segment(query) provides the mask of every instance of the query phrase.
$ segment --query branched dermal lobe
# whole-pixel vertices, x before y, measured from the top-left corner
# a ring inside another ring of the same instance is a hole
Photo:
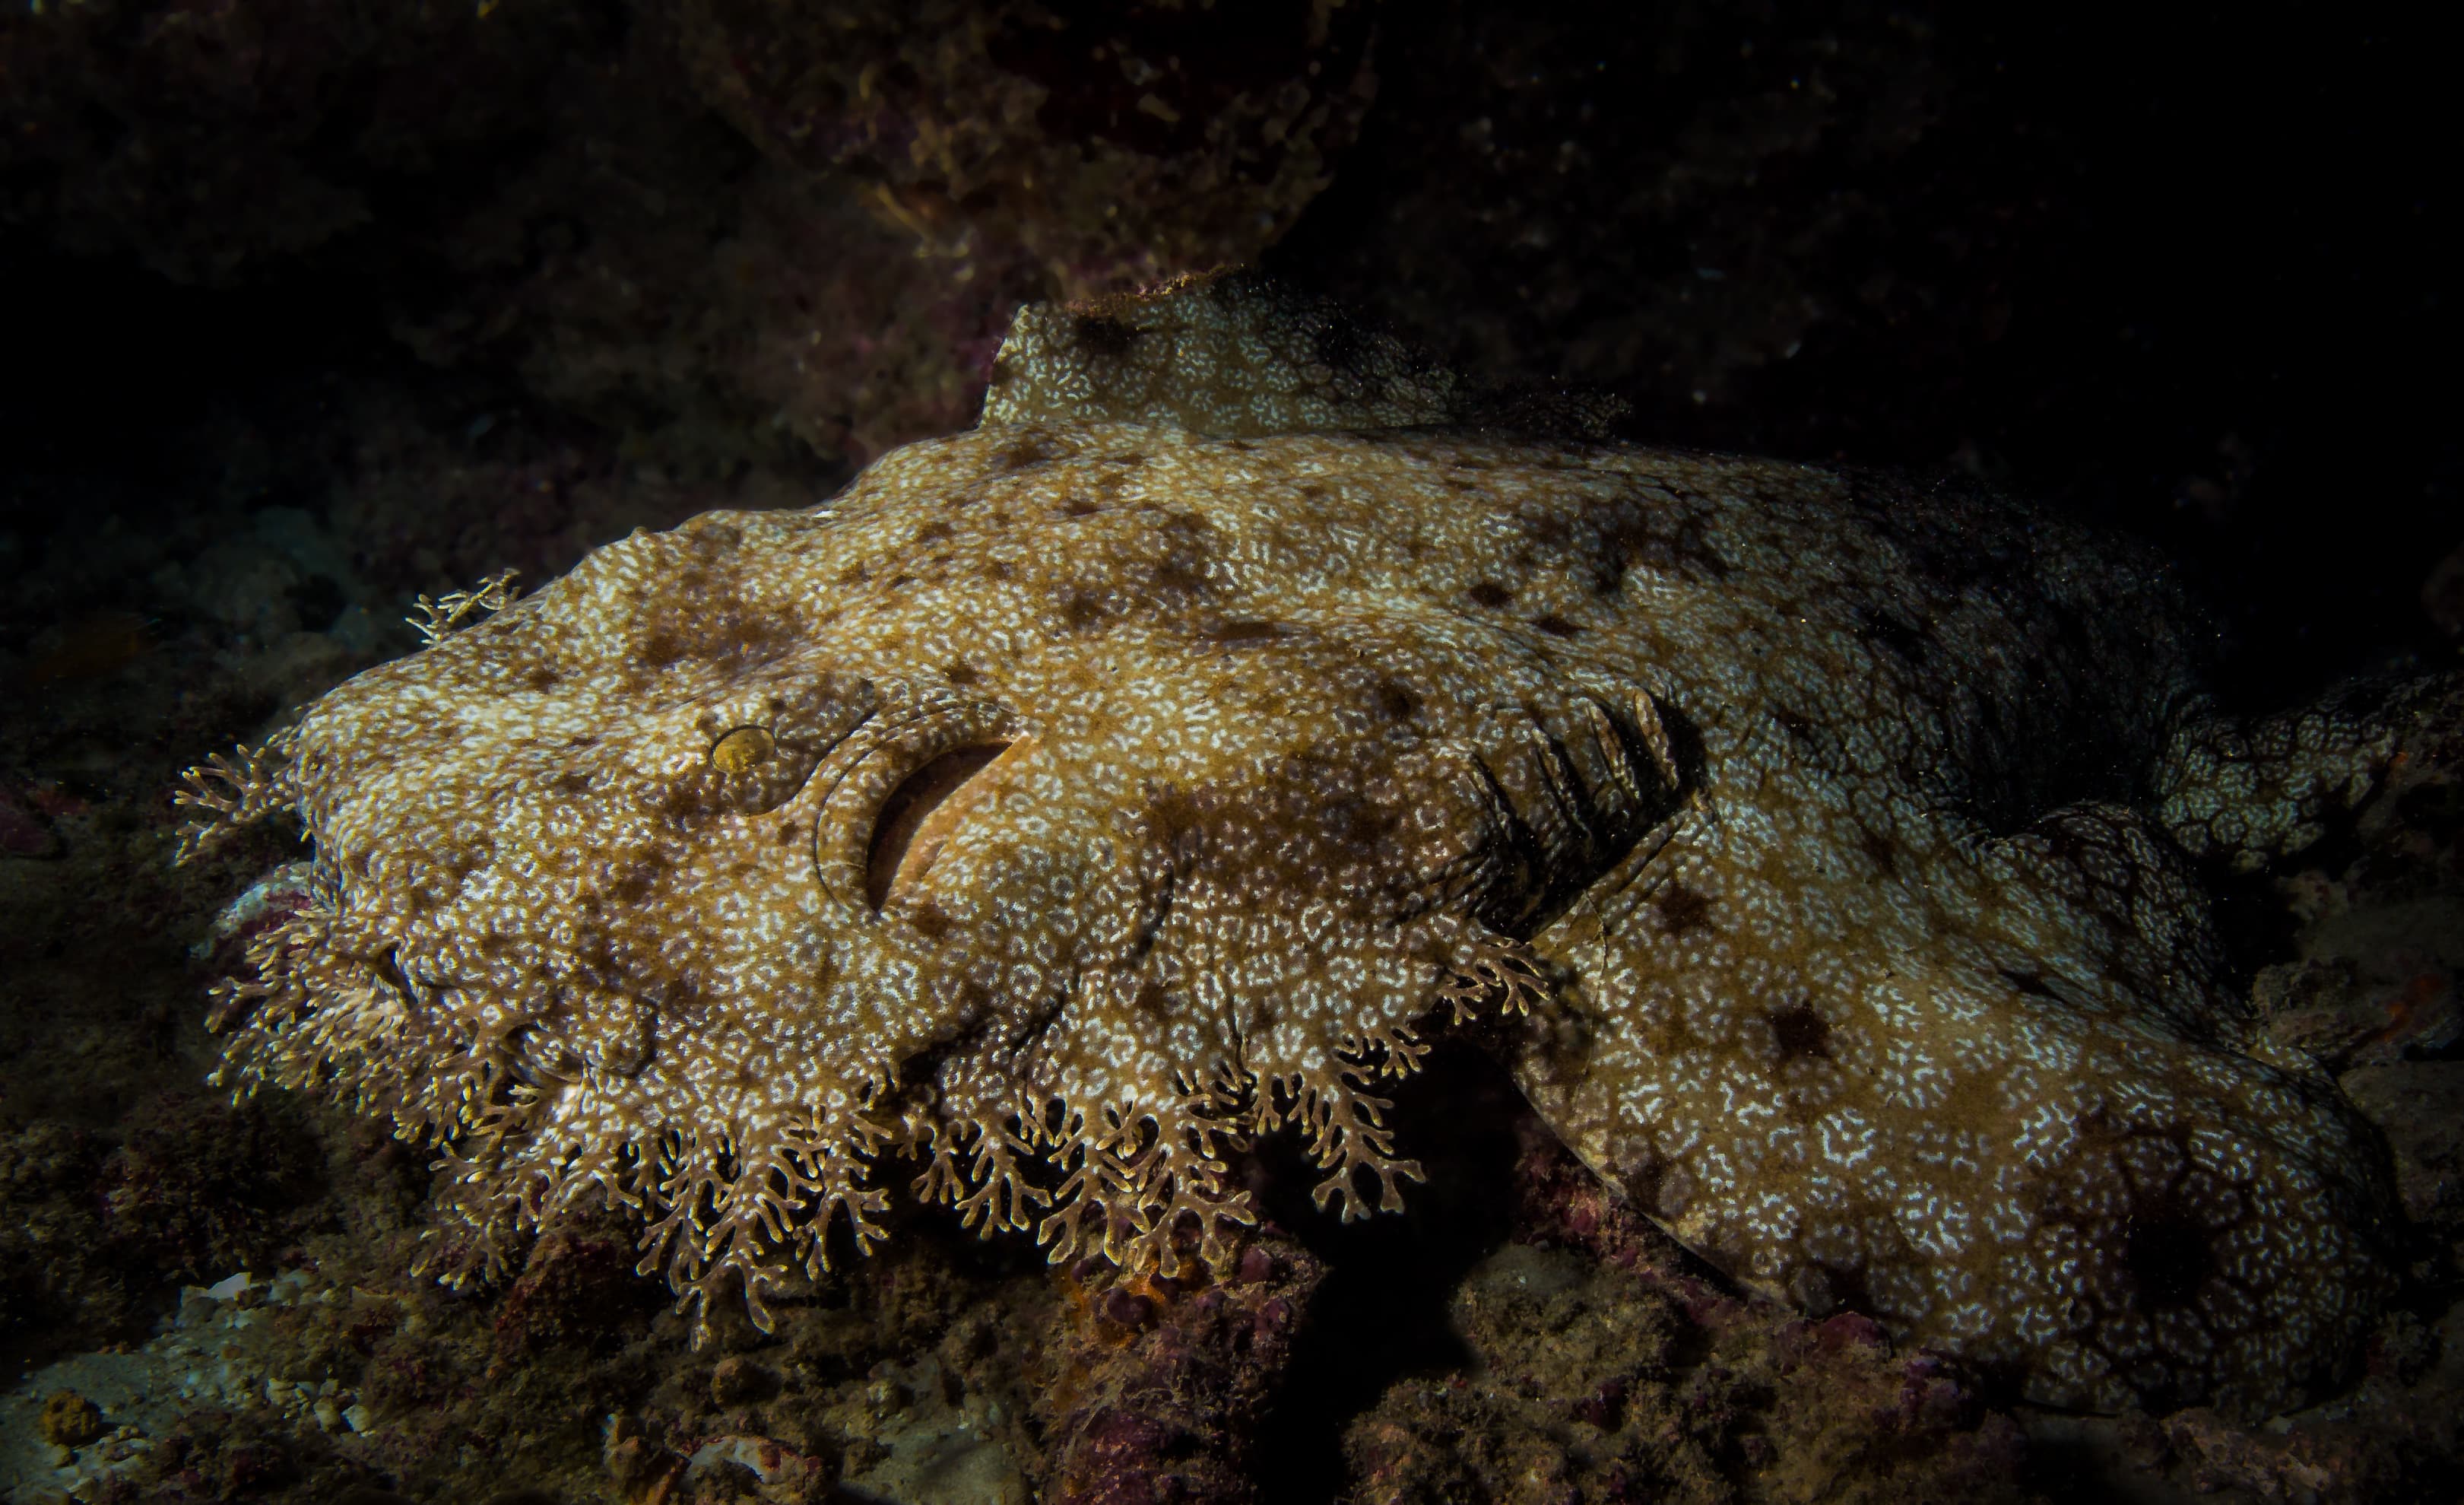
[[[1324,1174],[1316,1201],[1346,1218],[1393,1207],[1421,1172],[1388,1122],[1385,1084],[1414,1069],[1431,1029],[1495,1015],[1525,1093],[1586,1162],[1735,1277],[1816,1310],[1855,1304],[1907,1336],[2009,1370],[2036,1399],[2103,1407],[2216,1396],[2279,1405],[2340,1375],[2383,1294],[2384,1178],[2331,1083],[2249,1052],[2180,844],[2211,853],[2252,831],[2278,851],[2367,783],[2372,730],[2323,712],[2275,741],[2199,719],[2198,622],[2150,560],[2000,501],[1770,462],[1666,454],[1600,441],[1595,408],[1571,407],[1550,439],[1466,430],[1507,412],[1548,431],[1546,403],[1490,395],[1237,277],[1020,321],[979,430],[886,455],[823,509],[711,515],[610,545],[530,596],[492,586],[436,605],[438,642],[332,691],[260,757],[208,766],[185,799],[211,830],[292,808],[313,843],[312,902],[263,937],[218,1007],[230,1080],[329,1090],[444,1147],[434,1259],[448,1275],[491,1272],[515,1230],[602,1202],[640,1213],[646,1258],[688,1301],[765,1303],[878,1238],[892,1173],[978,1229],[1164,1273],[1228,1258],[1255,1214],[1230,1167],[1262,1134],[1294,1133]],[[2297,777],[2252,774],[2279,741],[2304,760]]]

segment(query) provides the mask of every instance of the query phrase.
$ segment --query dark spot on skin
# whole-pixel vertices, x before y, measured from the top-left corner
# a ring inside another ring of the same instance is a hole
[[[1638,556],[1642,562],[1656,564],[1671,573],[1717,581],[1726,579],[1734,567],[1708,542],[1709,521],[1705,515],[1698,513],[1686,516],[1663,541],[1655,540],[1652,547]]]
[[[1030,434],[996,450],[991,457],[993,467],[999,472],[1014,472],[1044,464],[1056,457],[1056,452],[1043,436]]]
[[[1214,588],[1209,576],[1216,534],[1212,522],[1197,515],[1163,512],[1161,533],[1162,556],[1148,567],[1151,599],[1168,601],[1207,594]]]
[[[776,831],[776,843],[782,847],[792,846],[797,838],[799,829],[795,822],[782,822]]]
[[[1160,980],[1150,976],[1141,984],[1133,1000],[1133,1007],[1157,1021],[1169,1020],[1173,1013],[1171,995]]]
[[[1393,811],[1358,799],[1346,799],[1338,802],[1326,815],[1326,830],[1354,854],[1365,857],[1375,854],[1387,846],[1396,824]]]
[[[1466,592],[1467,597],[1474,605],[1490,609],[1499,609],[1510,605],[1513,598],[1512,592],[1492,581],[1483,580],[1470,587]]]
[[[1656,896],[1653,902],[1661,928],[1667,935],[1680,936],[1712,928],[1708,916],[1712,901],[1710,897],[1682,883],[1672,882]]]
[[[1155,565],[1150,573],[1151,587],[1156,596],[1166,598],[1203,594],[1211,590],[1204,559],[1177,551]]]
[[[1560,638],[1569,638],[1578,635],[1584,629],[1556,613],[1551,612],[1535,619],[1532,624],[1545,632]]]
[[[1543,547],[1562,547],[1574,555],[1578,564],[1590,574],[1595,593],[1614,594],[1630,569],[1639,566],[1687,581],[1722,581],[1733,568],[1708,542],[1709,509],[1686,506],[1683,494],[1656,487],[1650,491],[1592,502],[1570,518],[1556,514],[1524,518],[1527,532]]]
[[[857,563],[842,570],[836,578],[836,584],[843,587],[850,587],[862,585],[870,578],[868,564]]]
[[[642,667],[654,670],[667,668],[680,661],[685,655],[684,646],[674,636],[665,631],[654,631],[642,639],[635,652],[635,662]]]
[[[977,670],[963,661],[955,661],[943,668],[943,675],[946,680],[954,685],[966,686],[978,683],[980,676]]]
[[[1062,614],[1065,625],[1071,630],[1084,630],[1101,622],[1108,613],[1106,606],[1101,599],[1083,589],[1072,593],[1064,605]]]
[[[938,941],[947,935],[953,923],[949,916],[932,899],[926,897],[906,912],[907,920],[929,941]]]
[[[525,688],[535,693],[544,693],[557,687],[561,681],[561,675],[550,666],[541,665],[534,668],[523,677]]]
[[[1802,1058],[1830,1058],[1829,1042],[1832,1028],[1807,1003],[1795,1002],[1772,1011],[1767,1016],[1782,1063]]]
[[[1329,495],[1329,488],[1322,483],[1309,482],[1301,484],[1297,489],[1297,495],[1307,500],[1317,500],[1322,499]]]
[[[897,589],[914,583],[915,577],[911,574],[903,572],[892,577],[888,583],[888,588]]]
[[[1420,699],[1409,688],[1391,677],[1381,677],[1375,687],[1375,694],[1378,708],[1389,719],[1399,722],[1409,720],[1417,715],[1420,707]]]
[[[1601,517],[1614,518],[1619,515],[1598,504],[1577,517],[1571,517],[1556,504],[1520,509],[1516,517],[1525,536],[1531,543],[1553,553],[1565,552],[1574,546],[1584,530],[1578,528],[1578,521],[1595,524]],[[1517,551],[1515,562],[1528,568],[1532,558],[1531,548],[1526,547]]]
[[[742,670],[775,662],[796,646],[800,631],[792,617],[749,606],[731,588],[705,596],[682,596],[676,601],[707,601],[707,609],[698,619],[694,655],[726,670]]]
[[[569,771],[557,776],[553,783],[553,787],[561,794],[578,795],[587,792],[593,781],[588,773]]]
[[[1202,813],[1192,792],[1177,786],[1164,785],[1150,797],[1146,811],[1146,825],[1159,847],[1171,855],[1177,865],[1195,865],[1203,839]]]
[[[2216,1273],[2215,1250],[2210,1231],[2171,1196],[2156,1197],[2153,1207],[2134,1210],[2125,1222],[2123,1262],[2132,1278],[2134,1307],[2142,1313],[2186,1306]]]
[[[914,542],[920,543],[949,539],[953,536],[954,531],[946,520],[935,520],[918,530],[914,537]]]
[[[1063,502],[1061,509],[1065,515],[1074,518],[1083,518],[1093,514],[1100,510],[1096,503],[1081,498],[1074,498]]]
[[[1008,562],[996,560],[985,565],[984,572],[987,578],[994,581],[1006,582],[1012,578],[1014,571]]]
[[[1206,641],[1226,645],[1250,644],[1276,639],[1287,635],[1285,629],[1274,622],[1252,619],[1231,619],[1217,623],[1203,630],[1200,635]]]
[[[658,812],[671,823],[680,826],[691,826],[723,811],[724,804],[715,791],[691,784],[676,784],[666,788],[657,805]]]
[[[1859,852],[1886,876],[1895,876],[1897,872],[1897,851],[1887,837],[1867,828],[1861,830],[1859,840]]]
[[[1072,330],[1072,343],[1081,349],[1102,356],[1118,357],[1130,352],[1146,332],[1120,320],[1105,316],[1084,315],[1075,320]]]
[[[649,897],[667,865],[656,853],[633,863],[609,885],[606,891],[610,898],[620,903],[630,904],[638,903]]]

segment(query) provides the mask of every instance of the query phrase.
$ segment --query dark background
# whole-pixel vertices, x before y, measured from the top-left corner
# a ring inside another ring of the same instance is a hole
[[[2238,690],[2272,700],[2390,653],[2444,651],[2419,592],[2436,561],[2458,545],[2454,273],[2455,98],[2430,8],[1662,6],[1409,5],[1377,14],[1377,98],[1335,178],[1265,257],[1270,266],[1364,301],[1424,343],[1490,370],[1611,385],[1636,400],[1639,431],[1667,442],[1893,466],[1960,468],[2158,539],[2230,609]],[[256,255],[232,276],[174,281],[127,250],[79,255],[25,191],[0,243],[9,304],[0,484],[24,566],[101,495],[132,520],[190,505],[220,418],[298,428],[305,383],[341,369],[466,394],[523,388],[520,373],[484,359],[424,366],[393,334],[398,313],[448,274],[404,249],[452,199],[506,173],[505,153],[544,149],[514,131],[466,182],[444,170],[380,195],[372,220],[292,255]],[[816,485],[844,471],[844,456],[819,456]]]
[[[1615,385],[1637,400],[1645,428],[1678,443],[1911,467],[1953,465],[2159,539],[2233,609],[2244,689],[2277,696],[2376,653],[2427,643],[2418,588],[2436,558],[2464,540],[2454,414],[2456,104],[2421,9],[2198,7],[1674,8],[1626,29],[1529,6],[1483,8],[1392,32],[1383,94],[1345,178],[1277,252],[1287,265],[1334,265],[1348,289],[1397,279],[1385,299],[1416,335],[1468,357]]]

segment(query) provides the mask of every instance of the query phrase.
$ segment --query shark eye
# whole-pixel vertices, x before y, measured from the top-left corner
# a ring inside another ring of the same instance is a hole
[[[972,744],[948,751],[926,763],[892,790],[876,818],[866,864],[866,897],[876,912],[894,895],[905,893],[920,881],[956,827],[993,781],[978,777],[1020,743]]]
[[[743,773],[767,761],[775,751],[775,740],[767,730],[755,726],[742,726],[730,731],[717,739],[709,751],[709,763],[724,774]]]

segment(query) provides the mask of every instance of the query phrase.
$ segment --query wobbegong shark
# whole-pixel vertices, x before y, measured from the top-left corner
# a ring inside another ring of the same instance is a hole
[[[1018,316],[976,430],[898,449],[807,511],[720,511],[609,544],[527,596],[498,582],[439,607],[437,642],[336,687],[265,744],[194,775],[195,840],[283,811],[307,834],[306,903],[261,938],[218,1006],[227,1080],[328,1091],[441,1147],[440,1242],[484,1272],[511,1234],[608,1202],[636,1209],[646,1260],[688,1299],[768,1302],[833,1256],[876,1242],[892,1190],[954,1205],[970,1226],[1147,1271],[1222,1261],[1256,1216],[1234,1166],[1262,1135],[1299,1135],[1343,1217],[1394,1206],[1419,1175],[1380,1096],[1445,1030],[1474,1020],[1549,1128],[1636,1207],[1736,1281],[1818,1314],[1852,1308],[2057,1405],[2291,1405],[2340,1382],[2391,1287],[2389,1178],[2374,1138],[2319,1066],[2262,1041],[2228,977],[2198,874],[2298,851],[2373,779],[2387,728],[2334,705],[2236,720],[2202,689],[2214,633],[2157,556],[1972,486],[1638,447],[1606,437],[1605,405],[1483,387],[1317,300],[1243,273]]]

